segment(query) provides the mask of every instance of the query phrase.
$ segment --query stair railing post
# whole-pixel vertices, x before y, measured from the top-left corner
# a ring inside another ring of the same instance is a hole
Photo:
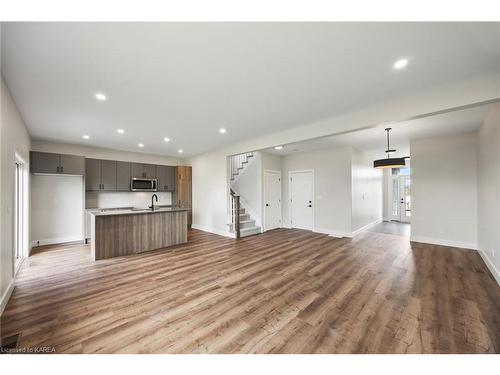
[[[234,196],[235,201],[235,205],[234,218],[235,218],[234,222],[235,234],[237,239],[241,238],[240,237],[240,214],[239,216],[240,208],[240,198],[237,194],[236,196]]]

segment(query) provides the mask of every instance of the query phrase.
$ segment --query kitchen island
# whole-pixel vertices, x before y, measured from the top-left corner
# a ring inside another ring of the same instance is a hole
[[[94,260],[104,259],[134,254],[181,244],[187,242],[187,209],[171,207],[170,208],[144,209],[117,210],[92,212],[91,223],[91,254]]]

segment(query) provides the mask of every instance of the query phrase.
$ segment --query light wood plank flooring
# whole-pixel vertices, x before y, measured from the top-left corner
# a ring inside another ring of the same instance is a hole
[[[92,262],[89,245],[56,246],[37,251],[23,263],[14,292],[2,318],[2,336],[20,333],[19,347],[54,346],[57,353],[414,353],[500,353],[500,289],[490,274],[477,252],[419,244],[409,244],[407,237],[365,232],[352,239],[338,239],[301,230],[278,229],[264,234],[234,240],[194,230],[189,231],[189,243],[171,248],[137,255]]]

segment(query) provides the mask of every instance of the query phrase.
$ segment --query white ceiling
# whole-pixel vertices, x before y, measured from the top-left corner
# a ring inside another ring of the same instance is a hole
[[[2,72],[33,138],[176,156],[178,148],[184,148],[186,157],[241,140],[303,125],[437,85],[449,84],[500,72],[500,23],[174,23],[2,23]],[[409,66],[400,72],[392,68],[393,62],[401,56],[409,59]],[[93,96],[96,91],[103,91],[110,98],[105,103],[97,102]],[[125,135],[117,135],[116,128],[125,128]],[[223,136],[217,132],[221,126],[228,130]],[[162,141],[165,136],[172,138],[170,145]],[[146,144],[142,150],[136,146],[139,142]],[[84,133],[91,137],[86,141],[81,138]]]
[[[262,150],[280,155],[286,155],[298,152],[310,151],[344,145],[349,145],[357,148],[375,157],[385,158],[386,142],[385,127],[391,127],[390,143],[391,149],[398,150],[390,156],[399,157],[410,156],[410,140],[452,134],[476,131],[483,121],[491,105],[483,105],[421,118],[412,120],[380,125],[372,128],[326,137],[319,138],[286,145],[280,151],[273,148]]]

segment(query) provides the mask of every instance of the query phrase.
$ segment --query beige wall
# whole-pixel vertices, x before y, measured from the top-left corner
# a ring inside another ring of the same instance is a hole
[[[500,285],[500,175],[500,103],[494,105],[480,128],[478,135],[478,248],[486,263]]]
[[[411,238],[415,241],[476,249],[477,243],[477,132],[472,132],[417,140],[411,141],[412,197]]]
[[[1,144],[1,226],[0,248],[1,250],[0,257],[0,298],[2,298],[0,308],[2,310],[6,301],[7,294],[12,286],[14,274],[13,234],[14,228],[14,183],[15,161],[15,153],[19,154],[26,162],[26,167],[29,171],[29,161],[30,137],[2,76],[1,89],[1,130],[0,134]],[[26,174],[29,182],[29,173]],[[29,227],[26,232],[29,233]]]

